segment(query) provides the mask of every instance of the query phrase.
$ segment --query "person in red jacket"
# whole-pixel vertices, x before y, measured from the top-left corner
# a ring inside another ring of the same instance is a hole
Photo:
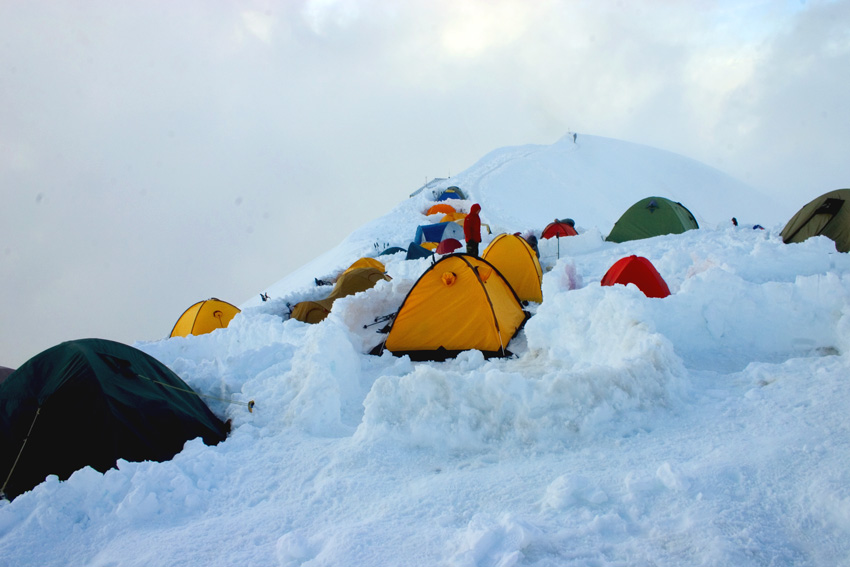
[[[464,219],[464,234],[466,242],[467,253],[474,256],[478,257],[478,247],[481,240],[481,236],[480,232],[481,224],[480,218],[478,213],[481,209],[480,205],[476,203],[471,206],[470,211]]]

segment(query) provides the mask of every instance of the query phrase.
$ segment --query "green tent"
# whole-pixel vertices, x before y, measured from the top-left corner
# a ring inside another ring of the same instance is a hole
[[[186,441],[201,436],[206,444],[215,444],[225,439],[228,428],[178,376],[152,357],[137,349],[115,342],[97,339],[85,339],[63,343],[40,353],[26,362],[0,385],[0,486],[9,498],[30,490],[51,474],[65,480],[76,470],[89,466],[103,473],[114,466],[119,458],[130,461],[169,460],[182,449]]]
[[[606,240],[619,243],[627,241],[647,238],[667,234],[678,234],[693,229],[699,229],[697,221],[688,209],[681,204],[662,197],[648,197],[632,205],[618,220]]]
[[[840,252],[850,252],[850,203],[850,189],[839,189],[820,196],[807,204],[791,218],[781,232],[783,242],[788,243],[802,242],[810,237],[821,235],[826,236],[835,242],[836,249]]]

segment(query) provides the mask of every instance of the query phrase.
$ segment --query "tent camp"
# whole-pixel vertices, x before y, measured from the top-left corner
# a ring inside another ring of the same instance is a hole
[[[432,205],[427,211],[425,215],[442,214],[444,215],[457,212],[455,208],[447,203],[443,202]]]
[[[338,278],[330,294],[322,300],[300,302],[293,306],[289,317],[307,323],[318,323],[325,319],[330,312],[333,304],[337,299],[370,289],[376,285],[379,280],[391,280],[382,270],[374,267],[360,267],[347,270]]]
[[[607,241],[620,243],[626,241],[642,239],[667,234],[678,234],[693,229],[699,229],[697,221],[690,211],[681,204],[662,197],[648,197],[632,205],[619,219],[606,239]]]
[[[240,313],[240,309],[231,304],[216,298],[212,298],[194,304],[185,311],[176,322],[171,332],[170,337],[207,334],[217,329],[226,328],[235,315]]]
[[[575,230],[574,226],[563,220],[555,220],[547,225],[544,229],[541,236],[544,239],[550,239],[554,237],[561,238],[559,237],[573,236],[577,235],[577,231]]]
[[[643,257],[632,255],[619,260],[610,268],[601,281],[601,286],[611,286],[617,284],[625,285],[634,284],[648,297],[655,298],[661,298],[669,296],[670,292],[666,283],[650,261]]]
[[[137,349],[123,344],[101,339],[85,339],[61,343],[29,359],[0,386],[0,482],[8,481],[4,490],[10,498],[37,486],[49,475],[56,475],[63,480],[86,465],[102,472],[114,467],[118,459],[133,461],[165,461],[181,451],[186,441],[200,436],[206,444],[215,444],[225,439],[228,427],[212,413],[197,394],[175,374],[152,357]]]
[[[537,256],[526,240],[519,236],[511,234],[500,234],[494,238],[482,254],[482,258],[497,268],[511,286],[521,301],[542,302],[542,270]]]
[[[427,243],[437,244],[447,238],[454,238],[458,240],[464,240],[463,228],[458,224],[454,222],[443,222],[427,225],[421,225],[417,227],[413,243],[421,246]]]
[[[393,322],[385,343],[374,350],[376,354],[385,349],[398,356],[407,355],[414,360],[442,360],[455,356],[461,351],[474,349],[482,351],[487,356],[507,356],[507,345],[524,323],[526,316],[519,299],[511,287],[497,269],[485,260],[465,254],[454,254],[443,258],[429,267],[417,281],[404,300]]]
[[[842,252],[850,251],[850,193],[850,189],[838,189],[824,194],[808,203],[802,208],[790,219],[781,232],[783,243],[794,243],[801,242],[813,236],[823,235],[834,241],[837,251]]]

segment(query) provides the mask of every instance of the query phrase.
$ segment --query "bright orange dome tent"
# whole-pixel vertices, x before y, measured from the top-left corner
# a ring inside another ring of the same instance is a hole
[[[169,337],[207,334],[219,328],[226,328],[235,315],[240,313],[240,309],[231,304],[216,298],[212,298],[194,304],[183,313],[176,323]]]

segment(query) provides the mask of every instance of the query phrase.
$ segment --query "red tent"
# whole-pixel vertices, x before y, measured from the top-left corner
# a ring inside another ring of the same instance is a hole
[[[606,286],[617,284],[627,285],[631,283],[637,286],[647,297],[656,298],[661,298],[669,296],[670,292],[666,283],[650,261],[643,257],[632,255],[619,260],[610,268],[601,281],[601,285]]]
[[[451,254],[455,250],[462,247],[462,245],[457,239],[451,238],[447,238],[439,243],[436,249],[436,253],[441,254]]]
[[[564,222],[556,220],[546,226],[543,231],[542,238],[549,239],[553,237],[572,236],[578,235],[574,227]]]

